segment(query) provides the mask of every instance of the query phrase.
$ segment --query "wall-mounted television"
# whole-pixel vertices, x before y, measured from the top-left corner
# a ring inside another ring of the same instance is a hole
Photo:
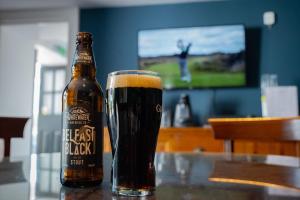
[[[213,88],[238,87],[246,85],[246,81],[245,42],[245,29],[243,25],[224,25],[220,26],[195,27],[181,28],[173,28],[149,30],[142,30],[138,32],[138,58],[139,68],[143,70],[149,70],[157,72],[161,75],[163,82],[163,88],[168,89],[193,88]]]

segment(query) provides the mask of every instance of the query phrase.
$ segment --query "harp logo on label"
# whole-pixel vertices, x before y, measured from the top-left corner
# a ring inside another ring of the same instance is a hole
[[[162,112],[162,108],[160,104],[157,104],[156,107],[156,111],[158,112]]]

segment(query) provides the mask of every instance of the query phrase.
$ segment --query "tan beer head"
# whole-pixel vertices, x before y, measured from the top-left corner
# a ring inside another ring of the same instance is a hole
[[[151,88],[162,89],[161,79],[157,76],[153,76],[145,74],[117,74],[119,75],[114,75],[108,76],[107,82],[106,89],[115,88],[134,87]]]

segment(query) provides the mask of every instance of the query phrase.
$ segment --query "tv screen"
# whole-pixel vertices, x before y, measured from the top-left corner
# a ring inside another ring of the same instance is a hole
[[[191,88],[231,87],[237,87],[246,85],[245,62],[245,30],[243,25],[227,25],[225,26],[191,27],[187,28],[174,28],[150,30],[142,30],[138,32],[138,56],[139,68],[143,70],[149,70],[157,72],[161,75],[163,82],[163,87],[166,89]]]

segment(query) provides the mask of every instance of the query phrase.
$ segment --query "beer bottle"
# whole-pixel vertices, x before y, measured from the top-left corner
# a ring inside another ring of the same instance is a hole
[[[61,164],[61,171],[60,178],[63,185],[71,187],[85,187],[98,185],[102,182],[103,174],[103,162],[102,158],[103,150],[103,125],[102,121],[103,101],[103,92],[95,77],[96,73],[96,65],[93,54],[92,47],[92,34],[85,32],[80,32],[77,34],[76,47],[76,51],[74,57],[72,69],[72,76],[71,80],[66,87],[63,93],[62,102],[63,117],[62,122],[62,141]]]

